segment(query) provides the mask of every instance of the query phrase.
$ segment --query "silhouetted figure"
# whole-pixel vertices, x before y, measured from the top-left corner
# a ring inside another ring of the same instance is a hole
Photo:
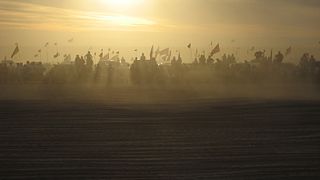
[[[93,56],[92,56],[90,51],[88,51],[88,52],[85,56],[86,60],[86,64],[89,69],[92,70],[93,64],[94,64],[93,61]]]
[[[180,53],[179,54],[176,64],[177,62],[177,65],[181,65],[182,63],[182,59]]]
[[[206,63],[206,59],[204,55],[201,55],[199,59],[199,64],[201,65],[205,65]]]
[[[124,57],[122,57],[121,60],[121,64],[126,64],[126,61]]]
[[[222,61],[227,61],[227,55],[225,54],[223,54],[222,59]]]
[[[209,65],[215,64],[214,63],[214,59],[210,56],[208,56],[207,63]]]
[[[279,51],[277,55],[275,55],[274,62],[277,63],[282,63],[284,58],[284,55]]]
[[[300,65],[302,68],[306,68],[308,66],[309,62],[309,54],[308,53],[304,53],[300,59]]]
[[[145,55],[144,54],[143,52],[140,58],[141,61],[145,61],[146,59]]]
[[[78,70],[79,70],[83,67],[85,63],[83,59],[78,55],[76,55],[75,61],[75,65]]]
[[[311,65],[315,65],[316,61],[316,60],[312,54],[310,57],[310,60],[309,60],[311,64]]]
[[[177,63],[177,62],[175,55],[171,61],[171,65],[175,66]]]

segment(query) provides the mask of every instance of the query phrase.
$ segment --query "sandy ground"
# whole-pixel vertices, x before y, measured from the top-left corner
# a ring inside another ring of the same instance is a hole
[[[212,98],[196,96],[194,93],[177,91],[147,93],[143,91],[132,90],[129,94],[127,90],[104,91],[106,99],[101,100],[101,96],[91,96],[81,99],[75,98],[84,93],[80,91],[73,96],[60,96],[58,91],[52,88],[51,98],[42,96],[37,98],[28,95],[2,96],[0,104],[0,179],[163,179],[200,180],[215,179],[315,179],[320,177],[320,101],[312,98],[286,98],[228,97]],[[2,93],[11,94],[2,87]],[[21,90],[16,89],[10,93],[16,92]],[[191,98],[182,98],[186,95]]]

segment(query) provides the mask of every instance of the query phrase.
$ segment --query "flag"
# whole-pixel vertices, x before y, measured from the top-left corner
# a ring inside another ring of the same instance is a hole
[[[58,52],[52,57],[56,58],[60,56],[60,53]]]
[[[70,43],[71,43],[75,40],[72,38],[67,41]]]
[[[288,56],[292,51],[292,47],[290,46],[286,51],[285,55]]]
[[[152,47],[150,51],[150,61],[153,57],[154,46],[152,44]]]
[[[165,48],[167,49],[164,49],[160,51],[159,50],[159,55],[162,56],[166,55],[167,57],[169,53],[169,48]]]
[[[114,55],[116,56],[113,56],[110,60],[116,61],[119,60],[119,55]]]
[[[156,60],[159,54],[159,50],[160,52],[159,47],[159,45],[157,49],[155,52],[155,56]]]
[[[190,43],[186,46],[190,49],[192,45],[190,44],[192,43]]]
[[[13,52],[11,56],[12,59],[16,54],[20,53],[19,52],[19,48],[17,44],[16,47]]]
[[[102,51],[99,55],[100,58],[103,58],[103,53]]]
[[[171,49],[167,57],[167,61],[170,61],[171,59],[172,53]]]
[[[219,42],[212,51],[211,50],[210,56],[214,56],[213,55],[220,52],[220,47]]]
[[[102,55],[101,58],[103,58],[100,60],[105,60],[105,61],[109,60],[109,53],[107,54],[103,57],[102,56],[103,56],[103,53],[99,55]]]
[[[139,49],[134,49],[135,52],[139,51],[137,50]]]
[[[49,45],[49,42],[48,42],[43,46],[46,47]]]
[[[38,53],[41,53],[43,51],[40,49],[39,48]]]

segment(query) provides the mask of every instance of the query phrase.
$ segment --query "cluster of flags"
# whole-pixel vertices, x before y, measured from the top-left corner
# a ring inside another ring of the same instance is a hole
[[[18,43],[15,43],[15,47],[16,46],[11,56],[11,58],[14,58],[20,51]],[[40,49],[36,52],[38,53],[34,55],[35,58],[41,56],[42,50],[43,49]],[[56,58],[60,56],[60,54],[57,49],[57,53],[52,57]],[[44,45],[45,49],[46,48],[51,44],[48,42],[46,42]],[[70,43],[71,43],[75,40],[72,38],[67,41]],[[58,43],[56,42],[55,41],[54,46],[58,46]]]
[[[159,57],[163,60],[165,61],[169,61],[171,57],[172,53],[172,49],[171,51],[170,48],[165,48],[160,50],[159,46],[156,51],[155,49],[154,51],[154,46],[152,46],[150,52],[150,59]],[[113,55],[110,59],[110,53],[111,49],[109,47],[108,52],[105,56],[102,48],[100,53],[99,55],[100,59],[105,60],[118,60],[120,52],[118,51],[112,51],[111,55]],[[213,47],[213,43],[212,40],[210,46],[212,49],[209,54],[210,58],[221,51],[219,42],[216,46]],[[15,48],[13,52],[12,53],[11,58],[14,58],[20,51],[18,43],[15,43]],[[291,46],[287,48],[285,52],[285,56],[289,56],[292,52],[292,48]],[[35,59],[37,57],[41,57],[42,49],[39,49],[35,55],[34,54]],[[53,58],[57,58],[61,55],[60,54],[57,48],[57,53],[53,54]],[[188,45],[187,43],[187,48],[191,50],[191,55],[192,53],[192,45],[190,42]],[[256,46],[252,46],[249,50],[252,52],[256,50]],[[47,48],[50,44],[51,43],[47,42],[44,44],[44,48]],[[74,38],[72,38],[66,41],[71,44],[74,40]],[[198,57],[198,49],[196,49],[196,52],[195,56]],[[57,47],[58,43],[56,42],[52,44]],[[138,49],[134,49],[135,52],[138,52]],[[231,40],[232,43],[236,42],[234,41],[236,40]],[[97,54],[96,52],[95,55]]]
[[[216,54],[220,52],[221,51],[219,42],[210,52],[210,55],[209,56],[211,57]],[[191,49],[192,45],[190,42],[187,46],[187,48]],[[196,48],[196,58],[198,54],[198,51]],[[212,41],[210,44],[211,48],[213,44],[213,43]]]
[[[152,46],[150,52],[150,59],[155,58],[156,60],[158,56],[159,57],[164,61],[170,61],[170,60],[172,56],[172,50],[169,48],[160,49],[159,46],[155,52],[154,51],[154,46]],[[219,42],[211,51],[210,54],[210,56],[212,56],[220,52],[221,51]],[[191,50],[192,46],[192,45],[190,42],[187,46],[187,48]],[[198,50],[198,49],[196,49],[196,56],[197,58]],[[178,51],[176,51],[177,54],[178,52],[180,57],[180,53],[179,51]],[[136,52],[137,52],[137,49],[133,50]],[[155,53],[155,57],[154,55]],[[212,42],[211,43],[212,45]]]
[[[112,50],[111,55],[113,55],[110,59],[110,53],[111,49],[109,47],[108,52],[105,56],[103,51],[105,50],[101,49],[100,55],[99,53],[100,60],[104,60],[104,61],[108,60],[112,60],[115,61],[119,60],[120,56],[119,58],[120,54],[120,51],[113,51]]]

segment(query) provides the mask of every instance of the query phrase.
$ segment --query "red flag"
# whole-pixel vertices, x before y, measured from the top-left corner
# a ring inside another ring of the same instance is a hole
[[[210,56],[214,56],[213,55],[220,52],[220,46],[218,43],[212,51],[211,50]]]

